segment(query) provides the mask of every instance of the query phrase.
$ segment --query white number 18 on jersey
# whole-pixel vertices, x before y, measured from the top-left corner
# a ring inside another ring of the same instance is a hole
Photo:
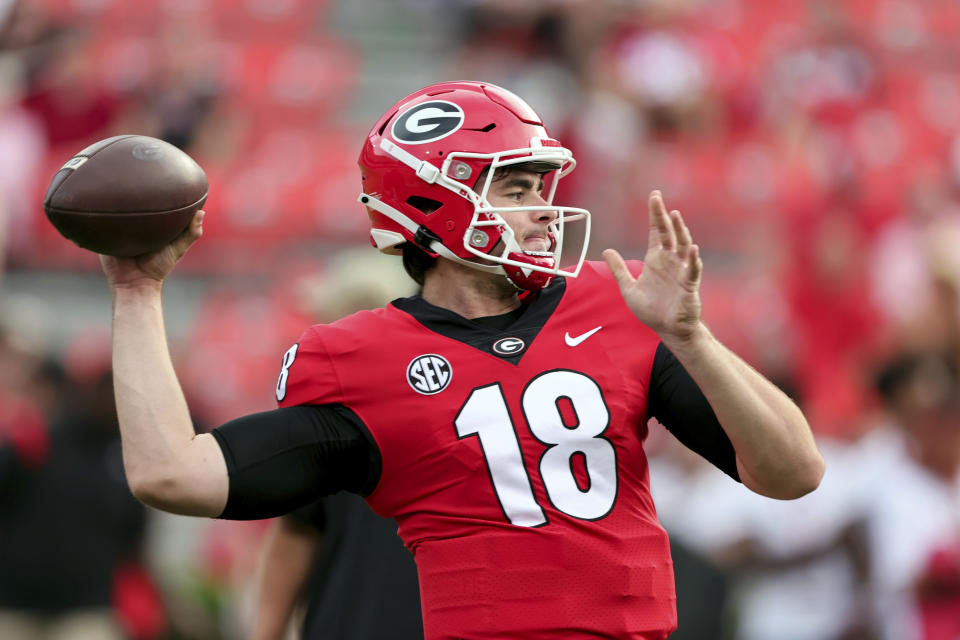
[[[540,458],[539,471],[550,502],[559,511],[580,519],[593,520],[602,518],[612,509],[617,493],[616,452],[613,444],[602,435],[609,425],[610,414],[598,384],[583,373],[567,370],[554,370],[539,375],[528,384],[522,395],[523,414],[533,436],[547,447]],[[542,508],[537,502],[526,470],[516,429],[499,383],[473,389],[454,421],[460,439],[476,435],[479,439],[495,492],[507,518],[513,525],[533,527],[545,524],[547,520]],[[580,489],[573,473],[572,457],[582,453],[589,482],[586,489]],[[577,425],[565,425],[558,403],[562,399],[568,399],[576,416]]]

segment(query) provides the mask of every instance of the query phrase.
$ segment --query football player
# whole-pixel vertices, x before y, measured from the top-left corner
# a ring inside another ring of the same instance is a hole
[[[406,270],[422,286],[421,294],[306,330],[284,356],[276,389],[279,409],[230,421],[208,434],[196,435],[167,350],[161,312],[161,282],[202,230],[202,212],[180,239],[161,252],[136,259],[101,257],[114,300],[114,363],[126,469],[132,490],[147,504],[181,514],[238,519],[271,517],[340,490],[358,493],[381,515],[397,519],[400,537],[416,557],[426,638],[665,638],[676,626],[675,590],[667,536],[655,517],[643,444],[653,416],[685,444],[754,492],[782,500],[800,497],[818,486],[824,466],[804,416],[786,395],[716,340],[701,320],[699,250],[678,211],[668,211],[659,191],[649,197],[650,242],[643,262],[625,260],[614,249],[603,252],[606,263],[585,261],[591,213],[552,203],[558,181],[575,167],[574,155],[549,135],[539,117],[521,98],[499,87],[479,82],[447,82],[426,87],[395,104],[373,127],[360,153],[363,203],[371,221],[371,242],[378,250],[401,255]],[[568,265],[561,256],[567,224],[582,224],[585,242]]]

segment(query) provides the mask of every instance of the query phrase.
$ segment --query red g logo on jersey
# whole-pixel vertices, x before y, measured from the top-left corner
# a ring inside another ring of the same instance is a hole
[[[426,354],[414,358],[407,367],[407,380],[411,387],[419,393],[426,395],[434,395],[447,387],[452,377],[452,368],[448,361],[440,355],[432,354]]]

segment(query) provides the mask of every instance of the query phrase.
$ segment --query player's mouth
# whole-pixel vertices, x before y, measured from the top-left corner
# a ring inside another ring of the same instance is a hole
[[[529,255],[540,256],[548,256],[552,255],[546,235],[534,234],[525,237],[521,245],[523,252]]]

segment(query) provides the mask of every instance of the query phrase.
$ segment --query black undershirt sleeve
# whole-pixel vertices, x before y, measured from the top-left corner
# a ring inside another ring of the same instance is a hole
[[[382,464],[378,447],[364,424],[354,412],[342,405],[319,405],[283,408],[242,417],[224,424],[212,431],[224,454],[230,480],[227,504],[219,518],[241,520],[268,518],[284,514],[343,489],[366,497],[373,491],[379,480]]]
[[[657,348],[651,375],[648,413],[662,424],[683,444],[703,457],[735,480],[740,481],[736,465],[736,457],[734,449],[703,393],[673,354],[661,343]]]

